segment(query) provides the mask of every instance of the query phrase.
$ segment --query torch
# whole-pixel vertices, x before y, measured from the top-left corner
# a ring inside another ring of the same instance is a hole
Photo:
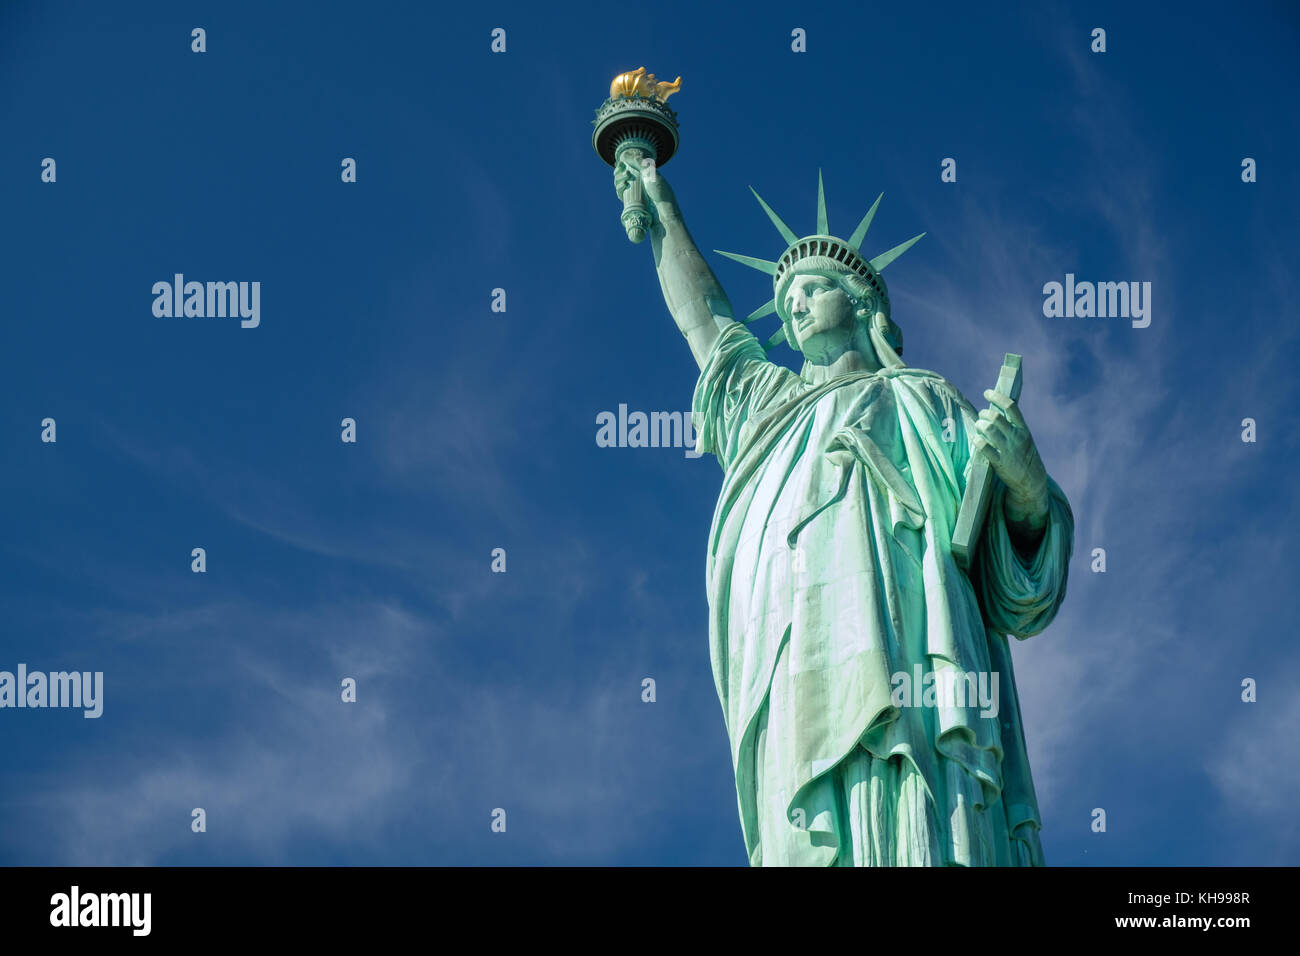
[[[625,156],[630,160],[650,159],[654,167],[663,166],[674,154],[679,143],[676,114],[666,103],[667,97],[681,88],[681,76],[671,83],[656,82],[654,74],[647,74],[644,67],[618,75],[611,84],[609,98],[597,109],[592,142],[597,154],[614,169]],[[635,177],[624,190],[621,220],[629,239],[635,243],[642,242],[653,221],[644,197],[643,183]]]

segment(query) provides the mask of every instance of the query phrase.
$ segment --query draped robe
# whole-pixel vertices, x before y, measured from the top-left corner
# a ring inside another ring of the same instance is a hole
[[[742,324],[724,328],[700,375],[691,407],[700,450],[716,454],[725,474],[710,532],[706,574],[713,673],[731,744],[743,836],[752,865],[1041,865],[1040,819],[1026,752],[1007,637],[1027,638],[1050,624],[1064,596],[1074,528],[1068,500],[1050,477],[1048,521],[1033,555],[1020,554],[1007,531],[1002,483],[997,484],[969,574],[956,566],[950,543],[971,463],[976,412],[952,385],[934,372],[904,367],[846,374],[817,386],[771,361]],[[998,674],[996,717],[973,700],[938,699],[935,706],[911,706],[894,696],[893,674]]]

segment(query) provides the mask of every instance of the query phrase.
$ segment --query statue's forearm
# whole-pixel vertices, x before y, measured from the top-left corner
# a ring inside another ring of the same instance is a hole
[[[1040,496],[1034,495],[1027,498],[1008,492],[1003,504],[1003,509],[1010,538],[1013,544],[1023,557],[1032,558],[1044,535],[1048,519],[1048,496],[1045,486]]]
[[[724,291],[696,246],[685,225],[675,201],[656,203],[658,222],[652,236],[656,266],[666,304],[675,321],[685,338],[698,365],[703,368],[721,331],[734,322],[732,309]]]

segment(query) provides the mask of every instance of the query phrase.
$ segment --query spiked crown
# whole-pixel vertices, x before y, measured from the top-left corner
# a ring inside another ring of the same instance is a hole
[[[798,265],[808,259],[831,259],[835,265],[833,271],[856,275],[879,295],[883,302],[888,303],[887,289],[880,273],[926,234],[921,234],[869,260],[860,252],[859,248],[869,229],[883,195],[878,196],[848,240],[831,235],[828,225],[822,177],[819,169],[816,233],[800,238],[756,192],[750,187],[762,208],[787,243],[787,248],[777,260],[773,261],[718,250],[714,251],[742,264],[773,276],[773,298],[752,313],[744,320],[748,324],[775,312],[782,321],[782,327],[775,332],[764,347],[769,350],[787,338],[785,328],[790,319],[785,310],[783,301],[789,285],[800,272]],[[826,268],[813,268],[810,272],[826,272]]]

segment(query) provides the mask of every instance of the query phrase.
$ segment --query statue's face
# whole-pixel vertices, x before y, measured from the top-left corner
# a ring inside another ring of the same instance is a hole
[[[791,317],[791,330],[799,348],[807,360],[815,364],[831,364],[851,346],[857,326],[857,319],[853,302],[834,280],[818,275],[799,275],[793,280],[785,295],[784,305]]]

